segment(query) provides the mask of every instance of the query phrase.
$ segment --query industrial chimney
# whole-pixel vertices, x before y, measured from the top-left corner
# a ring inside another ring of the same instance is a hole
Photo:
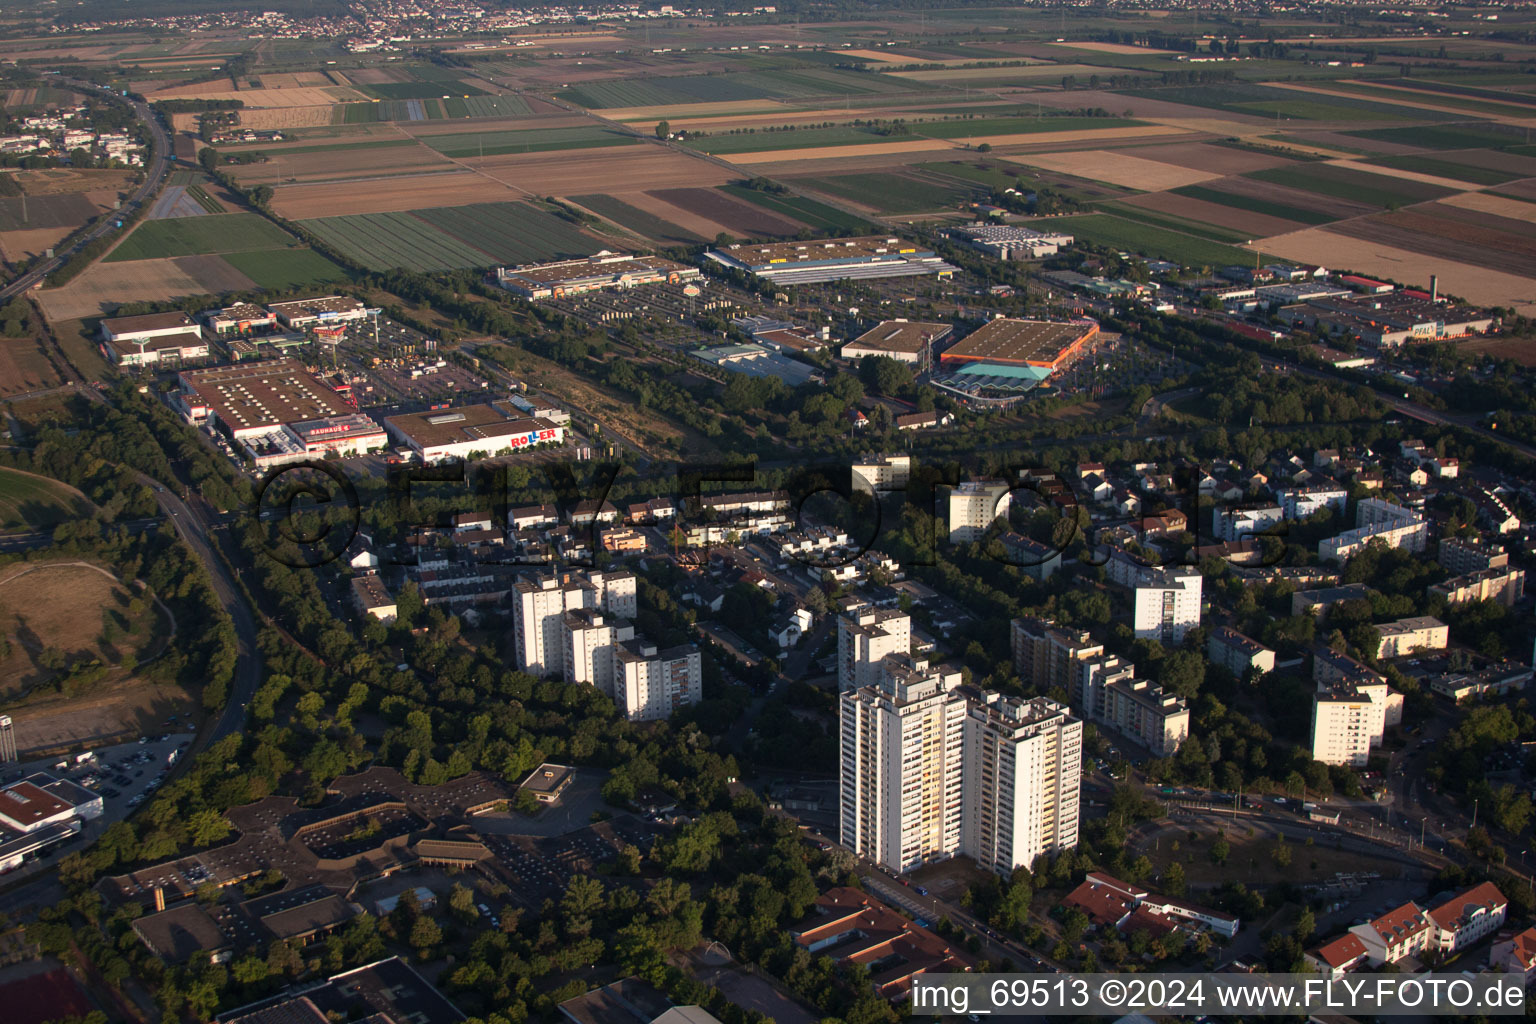
[[[1437,275],[1431,275],[1430,280],[1430,294],[1432,303],[1438,303],[1438,279]]]

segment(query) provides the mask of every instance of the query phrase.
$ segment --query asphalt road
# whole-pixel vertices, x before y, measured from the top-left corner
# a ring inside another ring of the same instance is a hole
[[[125,215],[136,209],[158,190],[169,169],[172,149],[169,135],[157,115],[144,103],[129,100],[138,118],[148,126],[152,142],[152,156],[146,167],[145,180],[130,196],[118,213]],[[117,216],[104,216],[103,220],[68,248],[0,288],[0,301],[29,290],[88,243],[116,230]],[[105,93],[109,91],[88,82],[60,79],[65,85],[83,92]]]

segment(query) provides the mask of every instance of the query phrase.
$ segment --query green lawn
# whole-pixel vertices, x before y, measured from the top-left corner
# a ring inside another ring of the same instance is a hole
[[[1080,241],[1141,254],[1148,257],[1170,260],[1192,267],[1208,266],[1251,265],[1255,259],[1253,252],[1156,226],[1132,221],[1105,213],[1051,219],[1051,227],[1073,234]]]
[[[326,282],[350,281],[351,276],[347,271],[319,253],[309,249],[284,249],[224,254],[223,259],[262,288],[277,291]]]
[[[295,239],[269,221],[252,212],[146,221],[137,226],[129,236],[105,258],[105,262],[113,262],[282,248],[295,243]]]
[[[1173,188],[1171,193],[1229,207],[1314,225],[1328,223],[1335,219],[1317,211],[1196,185]]]
[[[1332,164],[1307,163],[1248,172],[1244,177],[1342,199],[1383,207],[1408,204],[1436,199],[1452,194],[1453,190],[1429,184],[1361,171]]]

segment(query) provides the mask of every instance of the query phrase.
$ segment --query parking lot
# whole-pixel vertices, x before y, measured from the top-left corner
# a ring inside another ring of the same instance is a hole
[[[79,761],[80,755],[32,760],[9,766],[0,776],[0,783],[8,784],[36,772],[67,780],[102,795],[103,816],[85,823],[78,837],[42,851],[41,855],[9,873],[12,877],[22,877],[46,863],[96,841],[108,826],[127,817],[159,788],[169,771],[168,758],[186,747],[193,735],[189,733],[169,733],[145,737],[143,741],[100,748],[89,752],[93,756]]]

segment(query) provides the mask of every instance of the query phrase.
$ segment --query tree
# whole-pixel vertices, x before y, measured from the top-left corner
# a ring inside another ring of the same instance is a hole
[[[1161,889],[1170,896],[1181,897],[1186,893],[1186,881],[1184,869],[1181,863],[1173,862],[1163,874],[1161,882]]]
[[[264,185],[259,185],[252,188],[248,193],[251,203],[260,208],[266,208],[271,201],[274,195],[274,191],[270,186]]]
[[[668,121],[663,119],[657,122],[655,129],[655,134],[658,139],[664,140],[670,135],[670,126]]]
[[[413,925],[410,933],[409,942],[422,958],[426,959],[429,951],[439,944],[442,939],[441,929],[432,918],[423,915],[417,919]]]
[[[1230,855],[1231,850],[1230,845],[1224,836],[1218,836],[1210,846],[1210,855],[1213,863],[1217,865],[1223,865]]]

